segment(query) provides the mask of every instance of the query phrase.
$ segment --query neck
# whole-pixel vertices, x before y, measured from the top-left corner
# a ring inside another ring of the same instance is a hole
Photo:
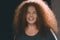
[[[32,36],[38,33],[39,31],[36,27],[36,25],[34,24],[28,24],[28,26],[25,31],[26,34]]]
[[[33,28],[36,29],[36,25],[34,24],[28,24],[28,28],[32,28],[31,29]]]
[[[36,35],[39,31],[36,27],[36,25],[34,24],[28,24],[28,26],[25,31],[26,34],[30,36]]]

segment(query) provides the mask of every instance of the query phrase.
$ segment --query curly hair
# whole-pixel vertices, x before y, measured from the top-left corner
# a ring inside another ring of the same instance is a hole
[[[19,6],[18,7],[16,10],[13,22],[14,32],[19,33],[23,34],[21,33],[23,33],[25,28],[26,28],[28,23],[26,22],[26,18],[25,18],[27,13],[26,13],[29,6],[34,6],[37,12],[38,18],[35,24],[36,24],[38,29],[40,30],[42,34],[45,33],[43,34],[48,33],[46,31],[50,29],[47,27],[46,26],[48,25],[45,25],[46,23],[44,20],[42,11],[41,10],[38,4],[34,3],[35,2],[31,3],[32,2],[28,3],[25,3],[22,7],[21,5]]]

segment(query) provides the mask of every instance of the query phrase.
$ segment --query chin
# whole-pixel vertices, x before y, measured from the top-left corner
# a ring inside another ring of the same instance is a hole
[[[34,22],[29,21],[28,23],[30,24],[34,24],[36,22],[32,21]]]

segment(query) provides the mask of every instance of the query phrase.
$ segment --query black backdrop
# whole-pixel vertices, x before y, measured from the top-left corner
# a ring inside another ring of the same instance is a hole
[[[12,25],[12,24],[14,13],[15,8],[24,0],[0,0],[0,15],[1,13],[0,17],[1,15],[0,22],[0,28],[1,26],[0,31],[0,40],[11,40],[11,35],[13,30]],[[45,0],[47,1],[50,6],[51,4],[51,0]]]

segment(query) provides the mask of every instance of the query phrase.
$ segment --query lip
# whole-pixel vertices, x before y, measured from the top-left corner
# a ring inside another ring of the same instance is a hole
[[[29,21],[33,21],[35,19],[33,17],[29,17],[28,19]]]

